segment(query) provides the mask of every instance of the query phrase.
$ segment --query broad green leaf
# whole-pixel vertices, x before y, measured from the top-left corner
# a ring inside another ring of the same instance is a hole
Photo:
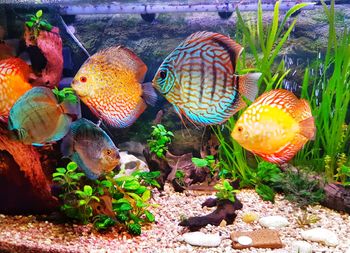
[[[151,191],[150,190],[146,190],[142,195],[142,197],[141,197],[144,202],[148,201],[151,197]]]
[[[140,196],[135,193],[130,192],[126,193],[133,198],[133,199],[141,201],[142,200]]]
[[[82,191],[78,190],[75,191],[75,192],[80,198],[84,198],[87,197],[86,193]]]
[[[116,208],[120,211],[127,211],[132,210],[132,206],[131,205],[127,203],[123,203],[120,207]]]
[[[100,199],[99,198],[95,196],[91,196],[91,199],[96,200],[94,201],[100,202]]]
[[[123,186],[124,189],[129,190],[136,190],[140,187],[140,183],[138,181],[135,180],[126,182],[125,183]]]
[[[38,19],[42,17],[43,13],[43,11],[42,10],[38,10],[35,15]]]
[[[78,166],[77,165],[75,162],[70,162],[69,164],[68,162],[67,169],[67,170],[71,172],[76,170]]]
[[[79,200],[79,206],[85,205],[86,203],[86,201],[84,200]]]
[[[192,161],[196,166],[202,168],[200,167],[204,167],[208,166],[208,161],[205,159],[203,159],[194,157],[193,156]]]
[[[152,213],[147,210],[144,211],[144,212],[148,220],[148,221],[153,222],[155,221],[155,217]]]
[[[51,175],[54,177],[63,177],[66,175],[64,173],[56,172]]]
[[[84,193],[88,196],[92,196],[93,191],[91,186],[89,185],[85,185],[84,188]]]
[[[61,173],[65,173],[66,171],[66,169],[64,168],[56,168],[56,171]]]

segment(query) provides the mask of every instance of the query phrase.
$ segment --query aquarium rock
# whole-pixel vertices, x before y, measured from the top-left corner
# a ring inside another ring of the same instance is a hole
[[[305,241],[294,241],[291,246],[292,247],[291,252],[292,253],[312,253],[312,245],[309,243]]]
[[[321,228],[315,228],[308,230],[300,232],[303,239],[317,242],[321,242],[327,245],[328,246],[337,246],[339,243],[338,236],[332,231],[327,229]]]
[[[264,227],[269,228],[281,228],[286,226],[290,224],[289,223],[287,219],[281,216],[268,216],[259,219],[259,224]]]
[[[131,175],[134,171],[139,170],[137,171],[149,172],[149,169],[146,163],[133,155],[128,154],[127,150],[119,153],[120,157],[120,167],[125,169],[125,175]]]
[[[194,246],[214,247],[216,247],[220,245],[221,241],[221,239],[218,233],[216,234],[207,234],[200,232],[191,232],[183,234],[184,241]]]

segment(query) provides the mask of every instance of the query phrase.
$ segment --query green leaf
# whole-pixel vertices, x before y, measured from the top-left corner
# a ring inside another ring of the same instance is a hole
[[[55,177],[51,180],[56,181],[63,181],[63,179],[59,177]]]
[[[79,195],[80,198],[86,198],[87,196],[85,192],[78,190],[77,190],[74,192],[78,195]]]
[[[140,196],[134,193],[130,192],[126,193],[133,198],[133,199],[141,201],[142,200]]]
[[[76,163],[74,162],[69,162],[67,166],[67,170],[71,172],[76,170],[78,167]]]
[[[142,197],[141,197],[144,202],[148,201],[151,197],[151,191],[150,190],[146,190],[142,195]]]
[[[94,201],[100,202],[100,199],[99,198],[95,196],[91,196],[91,199],[96,200]]]
[[[131,205],[127,203],[123,203],[119,208],[118,206],[118,210],[121,211],[127,211],[132,210],[132,206]]]
[[[35,15],[39,20],[42,16],[43,14],[43,11],[42,10],[38,10]]]
[[[64,173],[56,172],[51,175],[54,177],[63,177],[66,175]]]
[[[136,190],[140,187],[140,183],[138,181],[135,180],[126,182],[125,183],[123,186],[124,189],[129,190]]]
[[[224,189],[228,191],[232,191],[233,189],[233,188],[228,181],[224,180],[223,185]]]
[[[155,221],[155,217],[152,213],[147,210],[144,211],[144,212],[146,216],[146,218],[149,220],[147,221],[154,222]]]
[[[66,173],[66,169],[64,168],[56,168],[56,171],[62,173]]]
[[[203,159],[194,157],[193,156],[192,161],[196,166],[202,168],[200,167],[204,167],[208,166],[208,161],[205,159]]]
[[[136,206],[140,208],[142,208],[146,206],[145,202],[144,204],[143,201],[141,199],[136,201]]]
[[[32,21],[27,21],[25,22],[26,26],[29,26],[27,27],[32,28],[34,24],[34,22]]]
[[[91,186],[89,185],[85,185],[84,188],[84,193],[88,196],[92,196],[93,191]]]
[[[79,200],[79,204],[77,205],[81,206],[86,204],[86,201],[84,200]]]
[[[114,203],[119,204],[125,203],[130,204],[129,200],[125,199],[126,198],[123,198],[119,199]]]

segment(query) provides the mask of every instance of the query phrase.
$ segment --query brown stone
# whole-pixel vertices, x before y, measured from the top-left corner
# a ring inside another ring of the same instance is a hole
[[[260,248],[282,248],[283,246],[278,233],[276,230],[266,229],[259,229],[261,230],[249,231],[236,231],[231,234],[231,240],[233,241],[232,245],[234,249],[242,249],[251,247]],[[242,245],[237,242],[237,238],[241,236],[247,236],[251,238],[253,242],[249,245]]]

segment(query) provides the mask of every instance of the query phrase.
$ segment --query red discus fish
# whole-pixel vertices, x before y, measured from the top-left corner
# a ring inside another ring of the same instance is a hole
[[[297,98],[292,92],[282,89],[278,89],[267,92],[262,95],[252,104],[248,108],[241,116],[237,122],[231,135],[236,141],[246,149],[262,157],[263,159],[273,163],[280,164],[284,163],[293,158],[296,153],[300,150],[307,141],[314,138],[315,132],[315,124],[312,116],[310,107],[306,100]]]
[[[76,75],[72,83],[72,87],[80,98],[91,110],[94,114],[111,126],[121,128],[130,126],[143,112],[146,108],[146,103],[150,104],[154,104],[156,99],[156,94],[151,84],[141,84],[147,71],[147,67],[138,56],[128,49],[120,46],[105,49],[98,52],[92,56],[85,62]]]
[[[32,88],[28,81],[29,75],[31,71],[29,66],[22,59],[13,57],[4,60],[0,60],[0,119],[7,121],[6,120],[9,114],[11,108],[18,99],[20,97],[27,91]]]

